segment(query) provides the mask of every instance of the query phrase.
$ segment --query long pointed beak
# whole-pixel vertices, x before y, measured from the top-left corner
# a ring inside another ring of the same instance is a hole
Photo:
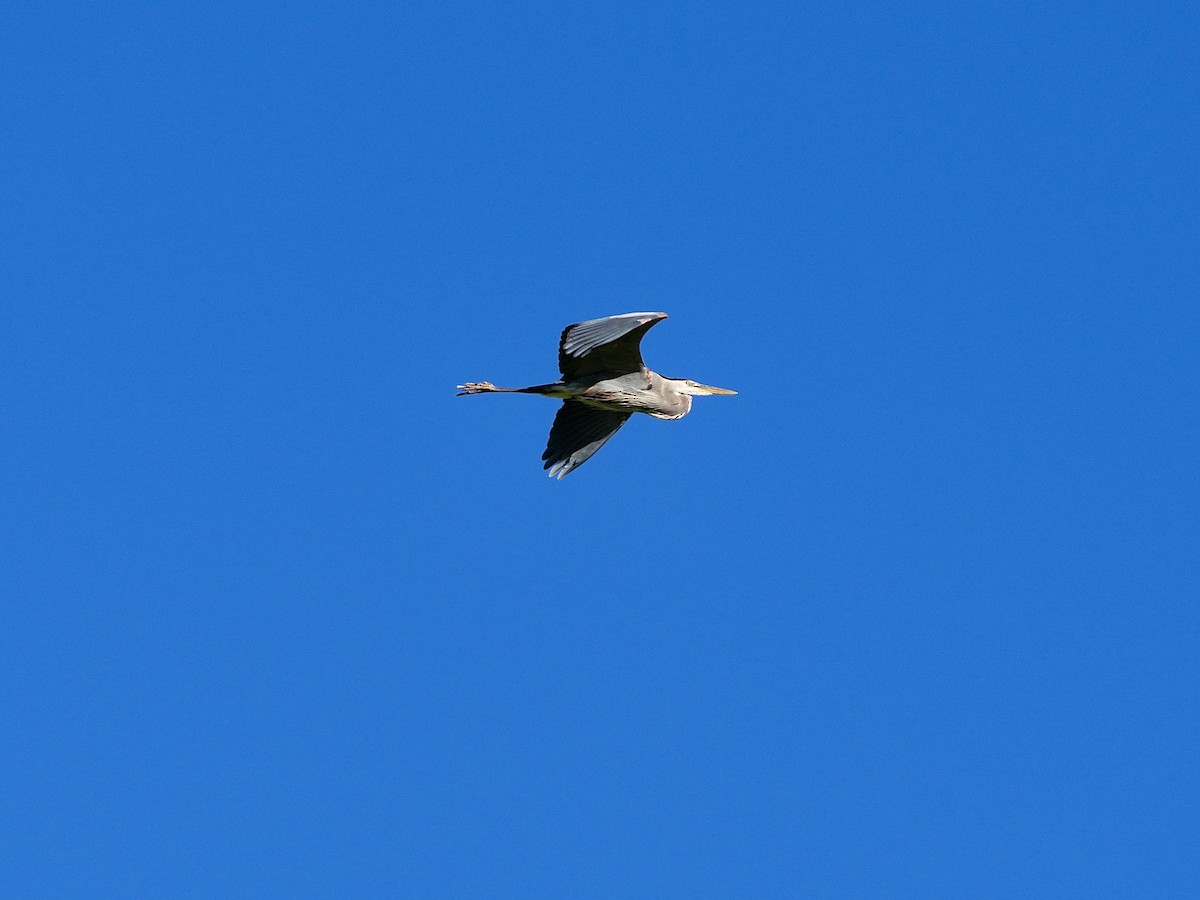
[[[710,386],[704,385],[697,385],[702,393],[713,395],[735,395],[738,393],[733,390]]]

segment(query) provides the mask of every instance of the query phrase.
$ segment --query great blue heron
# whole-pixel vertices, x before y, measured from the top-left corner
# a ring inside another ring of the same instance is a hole
[[[563,378],[553,383],[520,388],[499,388],[487,381],[458,385],[460,395],[496,392],[520,392],[560,398],[564,401],[555,418],[542,459],[551,477],[562,478],[593,456],[636,411],[662,419],[678,419],[690,412],[693,395],[734,395],[735,391],[703,385],[688,379],[668,379],[644,367],[639,344],[647,331],[668,315],[660,312],[642,312],[617,315],[571,324],[562,333],[559,346],[559,367]]]

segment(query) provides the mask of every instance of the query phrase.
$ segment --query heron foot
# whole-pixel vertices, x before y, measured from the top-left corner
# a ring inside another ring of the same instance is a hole
[[[492,383],[484,381],[485,382],[475,382],[458,385],[458,392],[455,396],[462,396],[472,394],[495,391],[496,389]]]

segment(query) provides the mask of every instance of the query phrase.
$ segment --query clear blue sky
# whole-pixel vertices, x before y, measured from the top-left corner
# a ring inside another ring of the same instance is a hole
[[[9,896],[948,897],[1193,897],[1200,875],[1197,450],[1200,439],[1200,18],[1193,3],[440,3],[19,4],[0,35],[3,438],[0,667],[4,885]],[[557,335],[567,322],[633,310],[668,311],[643,348],[660,372],[738,389],[738,397],[702,398],[680,423],[639,418],[562,483],[544,478],[539,459],[556,403],[532,396],[453,397],[464,379],[521,385],[554,378]]]

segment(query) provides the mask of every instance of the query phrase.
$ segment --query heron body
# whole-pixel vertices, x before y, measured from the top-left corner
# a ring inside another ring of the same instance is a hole
[[[530,393],[563,399],[542,458],[551,476],[561,479],[596,453],[636,411],[661,419],[678,419],[690,412],[693,395],[733,395],[735,391],[699,384],[691,380],[667,378],[645,367],[640,352],[640,341],[648,329],[668,316],[660,312],[622,314],[573,324],[563,330],[559,346],[559,368],[563,378],[552,383],[521,388],[502,388],[485,381],[459,385],[459,396],[482,393]]]

